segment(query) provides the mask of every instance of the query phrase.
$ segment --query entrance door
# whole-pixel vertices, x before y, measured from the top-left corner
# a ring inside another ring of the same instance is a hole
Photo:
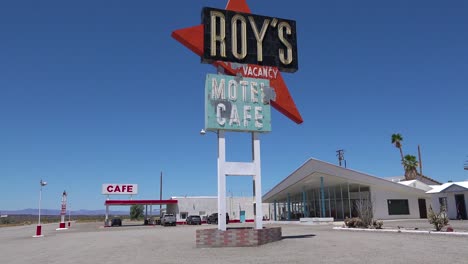
[[[420,218],[425,218],[423,219],[427,218],[427,214],[426,201],[425,199],[418,199],[419,208]]]
[[[240,211],[240,222],[243,223],[245,222],[245,211]]]
[[[465,199],[464,194],[456,194],[455,197],[456,206],[457,218],[458,220],[461,216],[461,219],[467,219],[467,214],[466,210]]]

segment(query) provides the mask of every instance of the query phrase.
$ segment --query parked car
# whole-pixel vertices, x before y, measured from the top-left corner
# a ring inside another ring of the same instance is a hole
[[[111,222],[111,226],[122,226],[122,219],[120,218],[113,218]]]
[[[217,223],[218,215],[217,213],[212,213],[214,214],[209,215],[206,220],[207,224]]]
[[[201,225],[201,219],[199,215],[191,215],[186,218],[186,224],[189,225]]]
[[[176,217],[172,214],[165,214],[161,220],[161,225],[165,226],[169,225],[176,226]]]
[[[218,213],[214,213],[212,214],[207,217],[207,223],[210,224],[217,224],[218,222]],[[226,224],[230,223],[229,222],[229,215],[230,214],[226,213]]]

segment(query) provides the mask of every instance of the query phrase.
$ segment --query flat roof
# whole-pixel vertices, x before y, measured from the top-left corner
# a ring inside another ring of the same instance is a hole
[[[179,202],[176,200],[170,199],[172,200],[107,200],[105,201],[105,205],[113,206],[128,205],[155,205],[172,204],[176,204]]]

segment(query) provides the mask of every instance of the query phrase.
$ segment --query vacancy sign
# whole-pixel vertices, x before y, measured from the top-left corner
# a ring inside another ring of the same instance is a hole
[[[136,184],[103,184],[102,187],[102,194],[106,195],[117,194],[136,195],[138,192],[138,185]]]
[[[208,74],[206,78],[205,89],[205,129],[210,130],[226,130],[248,132],[271,132],[271,110],[270,101],[275,92],[269,86],[269,80],[265,79],[243,78],[243,77],[214,74]]]

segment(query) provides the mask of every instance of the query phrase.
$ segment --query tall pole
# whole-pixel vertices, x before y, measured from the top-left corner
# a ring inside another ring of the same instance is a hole
[[[162,200],[162,179],[163,175],[161,170],[160,175],[160,200]],[[162,216],[162,204],[160,204],[159,207],[160,216]]]
[[[69,206],[69,214],[68,225],[70,228],[71,222],[71,204],[70,202],[68,208]]]
[[[225,166],[226,160],[225,149],[226,151],[225,142],[225,134],[223,130],[219,130],[217,133],[218,137],[218,157],[217,161],[218,181],[218,197],[217,201],[218,209],[218,230],[222,231],[226,231],[226,175]]]
[[[344,150],[342,149],[335,151],[337,152],[337,156],[339,161],[339,165],[341,168],[342,164],[342,161],[345,161],[345,168],[346,166],[346,161],[344,159]]]
[[[42,225],[41,224],[41,205],[42,189],[42,181],[41,179],[41,183],[39,197],[38,212],[38,226]]]
[[[263,217],[262,198],[262,194],[261,185],[262,187],[261,178],[261,171],[260,148],[260,142],[259,133],[253,131],[252,136],[253,160],[254,167],[255,173],[254,177],[255,181],[255,204],[256,208],[255,213],[256,213],[255,218],[255,229],[263,229]]]
[[[46,185],[47,183],[41,179],[40,182],[39,202],[38,209],[38,224],[36,228],[36,235],[32,236],[35,237],[43,237],[42,233],[41,220],[41,209],[42,191],[42,187]]]
[[[422,170],[422,165],[421,154],[420,147],[418,144],[418,148],[419,164],[420,171],[421,179],[423,175]]]

